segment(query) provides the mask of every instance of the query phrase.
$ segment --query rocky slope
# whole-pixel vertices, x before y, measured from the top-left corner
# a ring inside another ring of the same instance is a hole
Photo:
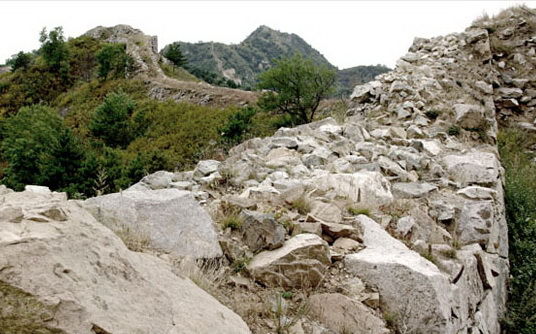
[[[330,118],[293,128],[280,128],[273,137],[251,139],[232,149],[226,161],[202,160],[192,172],[155,172],[123,192],[89,199],[83,202],[66,201],[63,195],[32,187],[20,194],[2,190],[0,201],[0,289],[4,296],[0,320],[21,319],[45,333],[131,333],[135,326],[153,326],[152,332],[207,333],[216,329],[231,333],[249,332],[239,318],[181,276],[188,273],[175,262],[182,257],[196,258],[199,264],[216,263],[217,272],[204,270],[214,288],[206,289],[240,315],[254,333],[501,333],[500,320],[504,315],[509,271],[507,230],[502,181],[503,173],[496,145],[497,129],[504,122],[534,131],[536,97],[534,80],[536,13],[522,8],[506,11],[495,19],[481,20],[463,32],[429,39],[416,38],[408,53],[398,60],[396,69],[354,89],[347,119],[341,124]],[[113,233],[97,221],[115,231],[130,248],[149,251],[160,256],[129,252]],[[162,321],[137,322],[156,312]],[[143,297],[148,306],[135,303]]]
[[[188,66],[216,73],[244,87],[254,87],[256,83],[256,78],[258,74],[270,68],[273,64],[274,59],[293,56],[294,54],[299,53],[311,59],[317,64],[336,69],[324,56],[311,46],[298,35],[279,32],[266,26],[260,26],[243,41],[235,45],[228,45],[221,43],[210,42],[192,43],[180,42],[181,48],[188,61]],[[348,93],[354,86],[371,80],[377,75],[391,70],[383,66],[360,66],[338,71],[338,85],[341,92]]]
[[[112,43],[126,43],[126,51],[134,60],[131,76],[144,80],[148,86],[150,96],[156,99],[163,100],[169,99],[197,104],[218,106],[245,105],[253,102],[257,99],[254,93],[241,90],[213,86],[202,82],[179,81],[164,75],[159,63],[166,60],[158,54],[158,41],[156,36],[148,36],[141,31],[126,25],[119,25],[112,27],[97,27],[87,32],[86,35]]]
[[[113,232],[98,222],[75,201],[67,201],[65,193],[52,193],[45,187],[34,186],[17,193],[0,187],[0,227],[0,291],[2,295],[0,317],[0,332],[7,334],[24,333],[74,333],[79,334],[114,333],[215,333],[251,333],[245,323],[235,314],[189,280],[175,273],[170,265],[151,255],[129,251]]]
[[[300,324],[298,331],[313,332],[319,328],[341,333],[356,324],[346,317],[335,323],[331,312],[351,300],[353,313],[378,319],[371,331],[377,334],[385,331],[382,314],[391,327],[402,333],[500,333],[500,320],[505,312],[506,286],[509,273],[508,254],[508,237],[502,186],[502,171],[496,145],[498,122],[508,116],[522,127],[533,128],[532,75],[536,61],[532,44],[536,17],[531,11],[522,16],[515,9],[489,22],[480,22],[462,32],[430,39],[417,38],[406,55],[399,60],[394,71],[381,75],[376,80],[355,89],[347,120],[342,125],[330,119],[290,129],[282,128],[273,137],[248,141],[234,148],[225,162],[202,161],[195,171],[170,175],[170,186],[191,190],[208,203],[208,209],[226,228],[221,235],[224,254],[232,264],[248,258],[245,276],[266,288],[313,289],[307,297],[314,309],[329,302],[331,308],[314,313]],[[239,212],[240,223],[227,224],[227,218],[232,211]],[[497,50],[497,38],[510,47]],[[286,227],[287,235],[282,234],[280,224]],[[262,327],[254,327],[255,332],[265,332]]]

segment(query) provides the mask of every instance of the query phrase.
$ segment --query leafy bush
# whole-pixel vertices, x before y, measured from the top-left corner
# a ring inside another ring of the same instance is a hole
[[[118,43],[111,43],[106,45],[97,53],[96,58],[98,62],[98,76],[103,79],[112,78],[123,78],[126,76],[127,70],[132,61],[126,52],[126,45]]]
[[[425,112],[425,114],[429,119],[434,120],[439,116],[440,112],[437,110],[432,109]]]
[[[501,159],[506,171],[505,193],[506,207],[506,212],[509,230],[509,254],[511,279],[509,285],[508,313],[504,320],[503,326],[508,333],[531,334],[536,332],[536,318],[533,313],[536,308],[536,176],[536,166],[533,160],[536,156],[527,149],[536,144],[536,136],[517,129],[507,129],[501,131],[498,136]]]
[[[221,134],[222,139],[226,142],[232,144],[240,143],[243,139],[245,134],[249,132],[253,124],[252,122],[257,110],[251,107],[246,107],[232,114],[228,117],[227,121],[224,126],[218,129]]]
[[[71,193],[83,190],[87,170],[84,167],[84,152],[78,140],[65,125],[55,110],[40,105],[23,108],[14,116],[6,120],[3,128],[4,136],[1,147],[2,156],[7,162],[2,183],[17,190],[23,189],[26,184],[36,184],[48,186],[55,190],[62,190]]]
[[[42,56],[46,64],[50,67],[52,71],[59,74],[66,79],[69,71],[69,49],[64,37],[62,27],[57,27],[48,33],[44,27],[41,32],[39,41],[42,43],[39,52]]]
[[[447,130],[447,134],[453,136],[457,136],[459,135],[461,131],[460,127],[459,127],[455,125],[451,125]]]
[[[13,72],[19,69],[27,69],[30,64],[32,60],[32,55],[28,53],[23,53],[25,52],[21,51],[15,55],[10,59],[6,62],[6,65],[10,65],[11,67],[11,71]]]
[[[104,141],[109,147],[120,147],[124,148],[135,138],[144,132],[144,117],[143,113],[134,113],[136,103],[126,94],[122,92],[108,94],[103,102],[96,110],[89,125],[89,129],[94,136]]]
[[[362,215],[371,216],[371,212],[370,209],[366,208],[362,208],[350,207],[348,209],[348,213],[352,215]]]

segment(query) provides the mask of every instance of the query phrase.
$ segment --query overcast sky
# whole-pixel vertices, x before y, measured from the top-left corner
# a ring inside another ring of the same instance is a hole
[[[66,36],[75,37],[98,25],[109,26],[119,24],[128,24],[149,34],[158,36],[160,48],[173,41],[215,41],[227,43],[238,43],[257,27],[263,24],[280,31],[298,34],[319,51],[334,65],[341,68],[370,64],[385,64],[392,67],[396,60],[407,51],[414,37],[430,37],[463,31],[474,19],[485,12],[491,15],[512,5],[525,3],[533,8],[536,3],[524,1],[322,1],[219,1],[10,1],[0,1],[0,63],[20,50],[28,51],[39,47],[38,34],[43,27],[63,26]]]

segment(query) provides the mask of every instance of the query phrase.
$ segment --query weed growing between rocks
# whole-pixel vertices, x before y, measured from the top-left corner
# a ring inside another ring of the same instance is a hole
[[[150,239],[148,235],[142,231],[138,230],[128,226],[121,226],[119,227],[112,227],[112,229],[115,233],[123,242],[129,250],[136,252],[145,252],[151,250],[151,243]]]
[[[290,205],[291,208],[296,210],[299,214],[305,215],[308,214],[311,210],[311,205],[309,200],[304,196],[302,196],[297,199],[291,202]]]
[[[355,216],[363,214],[369,217],[371,216],[371,212],[370,209],[366,208],[349,207],[348,209],[348,213],[351,215]]]

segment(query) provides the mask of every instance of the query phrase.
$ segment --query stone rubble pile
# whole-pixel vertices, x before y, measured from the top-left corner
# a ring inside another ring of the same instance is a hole
[[[127,251],[110,231],[97,223],[95,219],[114,229],[124,227],[144,233],[153,247],[171,254],[203,260],[223,258],[240,273],[232,279],[247,287],[253,283],[266,288],[313,291],[309,298],[310,316],[292,326],[292,333],[388,333],[387,324],[401,332],[450,334],[471,333],[500,334],[500,318],[505,314],[506,284],[509,275],[508,238],[502,182],[503,173],[496,144],[499,123],[510,119],[529,131],[536,130],[533,111],[536,104],[536,83],[533,79],[536,57],[534,31],[524,19],[512,16],[471,26],[465,32],[428,39],[416,38],[408,53],[397,62],[396,69],[354,89],[346,120],[341,124],[330,118],[292,128],[280,128],[272,137],[251,139],[233,148],[225,161],[204,160],[192,171],[174,173],[162,171],[151,174],[121,193],[101,196],[76,203],[37,187],[18,194],[1,189],[0,246],[8,252],[23,254],[21,264],[4,255],[0,264],[0,282],[19,294],[45,305],[60,305],[66,312],[81,314],[78,333],[86,333],[93,324],[112,333],[124,333],[158,305],[138,309],[114,326],[111,321],[112,314],[103,311],[111,301],[93,289],[98,282],[112,295],[135,281],[144,287],[137,294],[121,296],[120,301],[130,304],[133,298],[153,299],[148,294],[164,295],[149,280],[160,271],[177,297],[186,292],[185,299],[166,298],[167,320],[161,320],[166,329],[151,328],[152,332],[166,332],[182,321],[174,311],[186,306],[184,327],[195,323],[201,307],[210,304],[200,323],[208,329],[217,323],[219,332],[249,332],[241,320],[185,280],[172,281],[163,262],[147,262],[148,256]],[[47,257],[43,286],[31,282],[37,254],[48,252],[59,257]],[[81,283],[88,289],[60,292],[59,283],[74,287]],[[75,262],[76,257],[90,257],[90,262]],[[30,204],[20,202],[31,198],[36,200]]]
[[[498,126],[497,117],[513,112],[503,101],[524,109],[526,115],[531,115],[532,80],[526,79],[507,81],[500,60],[519,61],[522,56],[497,54],[488,30],[472,26],[464,32],[430,39],[416,39],[408,53],[399,60],[394,71],[378,76],[375,81],[356,87],[346,121],[342,125],[330,118],[293,128],[281,128],[273,137],[252,139],[232,149],[229,158],[223,162],[201,161],[193,172],[175,173],[169,186],[192,191],[213,213],[225,203],[234,202],[239,209],[247,210],[241,203],[254,203],[257,210],[276,214],[278,223],[292,226],[281,248],[268,248],[255,255],[255,249],[240,249],[239,255],[253,257],[247,268],[253,280],[267,286],[294,287],[320,281],[319,275],[327,275],[325,267],[342,260],[345,270],[378,292],[382,311],[397,315],[398,327],[430,333],[500,333],[499,320],[505,312],[506,282],[508,275],[508,239],[503,200],[502,175],[496,144]],[[526,47],[524,57],[535,61],[531,38],[517,43]],[[223,183],[233,185],[235,190],[226,190],[224,196],[213,189]],[[228,231],[221,236],[240,243],[242,238]],[[307,212],[301,212],[302,202],[307,202]],[[224,249],[230,260],[237,257]]]

